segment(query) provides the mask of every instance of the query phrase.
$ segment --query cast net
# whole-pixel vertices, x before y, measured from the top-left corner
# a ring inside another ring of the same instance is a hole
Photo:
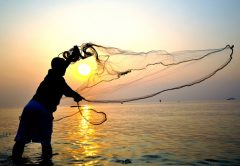
[[[81,58],[77,61],[69,66],[66,76],[66,79],[69,84],[74,87],[78,87],[77,92],[89,102],[106,103],[121,103],[146,99],[155,101],[159,99],[159,95],[164,92],[180,89],[198,84],[210,78],[223,69],[232,61],[233,46],[227,45],[226,47],[217,49],[193,50],[178,51],[169,53],[169,52],[162,50],[157,50],[146,52],[137,52],[119,49],[119,48],[103,46],[91,43],[86,43],[79,47]],[[87,75],[80,74],[82,69],[77,69],[84,64],[84,65],[89,67]]]

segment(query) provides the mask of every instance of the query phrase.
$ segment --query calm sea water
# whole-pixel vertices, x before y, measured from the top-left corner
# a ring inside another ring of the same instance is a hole
[[[94,108],[107,114],[108,120],[103,124],[99,126],[92,125],[85,121],[79,114],[54,123],[54,131],[52,141],[54,155],[51,163],[47,164],[58,165],[121,165],[125,164],[141,166],[148,165],[240,165],[240,101],[213,101],[211,102],[189,102],[167,103],[143,104],[137,104],[95,105]],[[19,109],[0,109],[0,165],[13,165],[11,158],[11,151],[15,135],[19,121],[18,117],[22,111],[20,107]],[[41,164],[41,146],[35,143],[31,143],[26,146],[24,154],[24,164]],[[60,107],[56,113],[54,113],[55,119],[74,113],[76,109],[65,107]]]

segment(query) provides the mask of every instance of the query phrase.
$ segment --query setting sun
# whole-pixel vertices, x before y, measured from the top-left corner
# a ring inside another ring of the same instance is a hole
[[[88,65],[84,63],[85,64],[80,64],[78,68],[78,73],[79,71],[80,75],[85,76],[89,75],[91,71],[91,67]]]

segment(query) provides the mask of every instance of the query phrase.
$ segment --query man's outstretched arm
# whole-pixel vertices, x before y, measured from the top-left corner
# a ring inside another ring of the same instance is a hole
[[[66,84],[65,83],[64,90],[64,94],[65,96],[74,98],[74,101],[78,102],[84,99],[84,97],[83,97],[73,90]]]

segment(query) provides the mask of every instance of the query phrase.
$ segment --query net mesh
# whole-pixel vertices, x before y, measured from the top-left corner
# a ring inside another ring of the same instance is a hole
[[[86,43],[79,47],[82,59],[69,66],[66,80],[73,86],[78,87],[77,92],[89,102],[106,103],[121,103],[146,99],[156,96],[164,92],[188,87],[202,82],[210,78],[229,64],[232,60],[233,46],[227,45],[226,47],[217,49],[193,50],[178,51],[169,53],[169,52],[162,50],[155,50],[147,52],[135,52],[112,47],[108,47],[90,43]],[[91,72],[83,76],[78,73],[78,68],[81,64],[85,64],[90,67]]]
[[[106,47],[88,43],[81,46],[81,50],[87,51],[91,56],[85,59],[82,59],[71,66],[68,80],[78,86],[77,92],[86,98],[87,101],[92,102],[106,103],[113,102],[120,103],[145,99],[152,97],[167,91],[178,89],[197,84],[211,77],[230,63],[232,59],[233,47],[228,45],[226,47],[218,49],[196,50],[188,50],[169,53],[165,51],[161,50],[146,52],[134,52],[112,47]],[[91,72],[89,75],[82,77],[78,73],[72,76],[72,73],[76,73],[76,67],[82,64],[86,64],[91,67]]]

